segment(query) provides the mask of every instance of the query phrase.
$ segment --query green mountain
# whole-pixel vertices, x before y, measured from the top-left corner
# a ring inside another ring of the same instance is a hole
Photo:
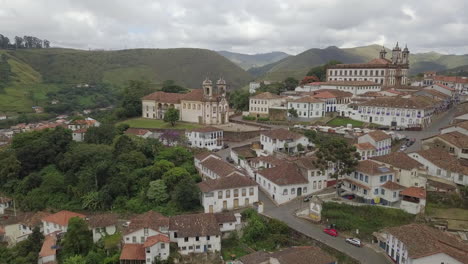
[[[128,80],[148,80],[157,86],[165,80],[175,80],[177,84],[190,88],[199,88],[206,77],[215,78],[222,77],[227,81],[231,88],[238,88],[247,84],[253,77],[241,68],[224,57],[213,51],[202,49],[181,48],[177,49],[137,49],[113,51],[91,51],[67,49],[52,48],[48,49],[31,49],[0,51],[0,55],[5,54],[11,69],[11,80],[7,86],[0,90],[0,111],[7,112],[30,112],[33,105],[42,105],[48,100],[46,93],[63,89],[73,84],[84,83],[102,83],[109,84],[116,88],[123,87]]]
[[[361,63],[366,62],[378,57],[381,46],[376,45],[342,49],[335,47],[330,47],[323,49],[310,49],[297,55],[288,57],[277,62],[248,70],[251,74],[263,80],[281,81],[288,77],[293,77],[300,79],[313,67],[324,64],[331,60],[338,60],[344,63]],[[468,64],[468,55],[445,55],[433,52],[428,53],[410,54],[410,74],[414,74],[425,71],[432,70],[439,71],[456,67]],[[391,58],[391,49],[387,49],[387,58]]]
[[[438,72],[437,74],[444,75],[457,76],[461,76],[468,77],[468,65],[464,65],[462,66],[461,66]]]
[[[283,59],[290,56],[289,54],[282,52],[274,52],[258,54],[251,55],[247,54],[236,53],[227,51],[217,51],[217,52],[231,61],[235,63],[244,69],[247,70],[254,67],[260,67],[269,64],[274,63]]]

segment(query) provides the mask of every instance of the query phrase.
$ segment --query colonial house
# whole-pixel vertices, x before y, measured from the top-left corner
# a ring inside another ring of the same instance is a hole
[[[202,85],[202,89],[195,89],[185,94],[173,93],[168,93],[160,91],[153,93],[142,98],[142,115],[144,118],[157,119],[163,119],[166,111],[170,108],[174,108],[179,110],[180,121],[182,121],[207,125],[224,124],[229,122],[228,116],[229,108],[226,96],[226,81],[222,79],[218,79],[215,87],[210,79],[205,79]]]
[[[375,155],[373,156],[380,156],[388,154],[391,152],[391,136],[382,131],[378,130],[375,130],[359,137],[358,140],[358,144],[364,143],[368,143],[375,147]]]
[[[170,218],[169,226],[170,240],[176,243],[180,254],[185,255],[192,253],[197,253],[221,251],[221,239],[222,233],[220,229],[220,226],[215,215],[210,213],[206,214],[195,214],[177,215]]]
[[[391,60],[385,58],[387,52],[383,46],[378,58],[372,60],[367,63],[345,64],[341,64],[331,65],[327,67],[327,81],[371,81],[386,86],[398,86],[407,85],[408,81],[409,61],[409,51],[406,46],[402,51],[397,42],[397,44],[392,51],[392,56]]]
[[[457,99],[456,98],[457,93],[455,88],[452,88],[442,84],[434,84],[425,88],[427,90],[434,90],[444,94],[448,96],[453,99]]]
[[[325,82],[317,82],[299,86],[295,88],[295,91],[300,92],[313,92],[325,89],[326,90],[336,90],[350,93],[354,96],[360,95],[369,92],[377,92],[381,91],[381,84],[370,81],[338,81],[332,80]]]
[[[339,115],[344,116],[348,116],[349,114],[349,105],[351,102],[353,95],[351,92],[344,91],[340,90],[328,89],[321,89],[314,92],[313,93],[315,98],[322,99],[320,100],[325,100],[325,102],[330,102],[332,103],[325,106],[331,110],[332,108],[334,112],[338,112]],[[322,98],[325,92],[326,92],[325,96],[326,94],[330,94],[334,97],[326,98]]]
[[[306,96],[293,100],[287,102],[288,115],[289,118],[294,118],[289,111],[293,109],[297,112],[297,118],[301,120],[305,120],[321,118],[325,115],[325,102],[321,100],[315,98],[311,96]]]
[[[159,235],[149,236],[144,243],[136,244],[125,244],[123,245],[120,257],[120,264],[150,264],[155,263],[156,260],[165,260],[169,257],[170,251],[170,240],[168,235],[162,234],[157,234]]]
[[[247,176],[242,176],[238,174],[233,174],[235,175],[215,179],[211,179],[198,183],[198,185],[201,191],[201,204],[203,205],[205,213],[216,213],[250,206],[254,203],[258,202],[258,184]]]
[[[197,148],[205,148],[211,151],[218,150],[223,148],[223,130],[221,129],[209,126],[198,128],[186,131],[186,137],[190,146]]]
[[[244,256],[240,258],[239,264],[306,264],[338,264],[337,259],[318,247],[312,246],[301,246],[299,247],[292,247],[288,248],[275,252],[271,253],[263,251],[258,251]]]
[[[457,184],[461,185],[468,186],[468,167],[464,165],[461,161],[442,149],[438,148],[432,148],[430,149],[422,150],[415,152],[410,153],[409,156],[414,159],[423,164],[429,175],[448,180]]]
[[[285,97],[270,93],[271,92],[266,92],[255,95],[249,98],[249,115],[257,117],[268,117],[270,113],[270,108],[274,107],[278,107],[282,106],[285,102]]]
[[[38,211],[40,212],[32,212],[20,213],[16,216],[11,216],[6,220],[2,223],[4,232],[3,241],[4,242],[8,243],[9,246],[12,246],[21,241],[26,240],[33,231],[34,227],[39,227],[41,232],[43,230],[41,219],[51,214],[50,213]]]
[[[413,96],[409,98],[404,98],[396,96],[398,97],[381,97],[360,103],[357,107],[357,112],[353,113],[350,118],[361,121],[371,123],[392,127],[402,127],[406,128],[411,127],[415,127],[422,128],[428,126],[432,121],[432,116],[437,106],[433,100],[424,96]]]
[[[104,213],[106,214],[101,214],[93,215],[88,218],[88,225],[92,232],[93,236],[93,240],[95,243],[101,239],[103,237],[107,235],[112,235],[116,233],[117,231],[118,220],[118,216],[116,214],[110,213]]]
[[[315,98],[321,100],[325,102],[325,111],[328,112],[336,112],[337,110],[337,95],[336,97],[333,93],[326,91],[321,91],[323,92],[319,92],[312,96]]]
[[[282,164],[271,168],[269,168],[257,171],[256,180],[262,190],[277,204],[282,204],[301,196],[309,194],[310,190],[308,179],[302,175],[298,167],[292,163],[286,162]]]
[[[437,84],[441,84],[455,89],[458,93],[466,92],[468,89],[468,79],[467,77],[455,76],[446,76],[436,75],[434,76],[433,77],[433,82]]]
[[[245,176],[244,172],[223,160],[219,156],[207,153],[203,153],[198,155],[194,158],[195,162],[195,166],[203,179],[216,179],[226,177],[237,174],[238,175]]]
[[[89,118],[88,116],[88,118],[71,121],[67,126],[67,128],[73,131],[81,129],[86,129],[92,127],[98,127],[100,126],[100,122],[92,118]]]
[[[47,235],[45,235],[43,244],[39,253],[38,260],[38,264],[43,264],[58,263],[56,253],[57,255],[57,236],[56,232]]]
[[[276,151],[282,152],[295,153],[299,151],[301,147],[305,149],[309,146],[309,142],[308,138],[303,135],[284,129],[276,129],[260,133],[260,142],[264,151],[270,154],[272,154]]]
[[[378,244],[395,263],[408,264],[419,264],[438,263],[457,264],[468,263],[468,248],[466,244],[462,242],[454,236],[442,231],[423,224],[410,224],[401,226],[385,228],[379,232],[374,234],[378,241]]]
[[[450,132],[433,136],[428,138],[422,139],[422,149],[436,148],[440,148],[459,158],[468,159],[468,135],[466,135],[457,131],[452,131],[454,132]]]
[[[86,134],[87,132],[87,128],[82,128],[72,131],[72,139],[77,142],[83,142]]]
[[[405,187],[425,187],[427,180],[426,175],[427,173],[424,167],[424,165],[415,160],[405,153],[401,152],[394,152],[389,154],[381,156],[372,157],[371,159],[376,162],[383,165],[395,170],[396,180],[397,183]]]
[[[440,134],[444,134],[452,132],[456,132],[455,131],[465,135],[466,136],[468,136],[468,121],[459,121],[461,122],[454,123],[454,124],[440,129]]]
[[[43,233],[46,235],[56,232],[67,232],[68,224],[70,219],[74,217],[84,218],[85,220],[86,216],[82,214],[64,210],[63,210],[53,214],[49,215],[42,218]]]
[[[365,143],[360,143],[354,144],[356,151],[360,156],[360,160],[366,160],[376,155],[376,148],[372,144],[368,142],[363,142]]]
[[[128,227],[123,231],[123,244],[144,244],[149,237],[154,236],[160,234],[167,234],[168,230],[169,220],[170,219],[154,211],[148,211],[147,213],[141,214],[130,220]]]
[[[399,200],[399,192],[405,188],[397,183],[396,182],[395,170],[382,165],[374,161],[368,160],[359,161],[359,163],[355,172],[348,175],[343,179],[342,189],[359,197],[366,203],[381,203],[385,205],[391,205],[395,203]]]

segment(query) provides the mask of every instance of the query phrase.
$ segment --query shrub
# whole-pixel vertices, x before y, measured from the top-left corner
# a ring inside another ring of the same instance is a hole
[[[267,117],[260,117],[256,119],[259,121],[267,121],[271,120]]]
[[[254,116],[243,116],[242,119],[245,120],[252,121],[256,119]]]

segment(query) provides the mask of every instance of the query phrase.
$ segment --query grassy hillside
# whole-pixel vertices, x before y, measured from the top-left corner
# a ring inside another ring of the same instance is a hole
[[[216,51],[220,54],[241,67],[246,70],[255,67],[259,67],[279,61],[285,58],[290,56],[289,54],[282,52],[274,52],[259,54],[255,54],[253,55],[237,53],[226,51]]]
[[[50,49],[35,49],[11,51],[0,51],[0,55],[6,54],[11,70],[10,82],[0,93],[0,112],[30,112],[33,105],[44,105],[48,100],[47,93],[64,89],[78,83],[106,83],[115,88],[123,87],[130,80],[148,80],[156,86],[166,80],[171,79],[188,88],[199,88],[205,77],[216,79],[222,76],[227,81],[231,88],[239,88],[247,84],[254,77],[224,57],[213,51],[201,49],[140,49],[113,51],[90,51],[67,49],[52,48]]]
[[[461,66],[446,70],[439,72],[438,73],[438,74],[443,75],[460,76],[468,77],[468,65],[465,65]]]
[[[376,45],[342,49],[335,47],[330,47],[323,49],[310,49],[295,56],[291,56],[277,62],[271,64],[256,68],[249,69],[249,72],[260,79],[277,81],[281,81],[290,76],[300,79],[307,73],[310,68],[324,64],[332,59],[341,61],[345,63],[359,63],[366,62],[378,57],[382,46]],[[410,75],[429,70],[439,71],[468,64],[468,55],[445,55],[433,52],[428,53],[414,54],[410,54]],[[387,48],[387,58],[391,58],[391,50]]]

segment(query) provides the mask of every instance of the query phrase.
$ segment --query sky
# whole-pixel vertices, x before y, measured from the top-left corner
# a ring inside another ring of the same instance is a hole
[[[187,47],[229,51],[252,54],[279,51],[296,54],[311,48],[324,48],[330,46],[336,46],[341,48],[378,44],[392,48],[398,40],[401,45],[407,44],[411,52],[416,53],[432,51],[448,54],[468,54],[468,0],[413,0],[409,1],[391,0],[292,0],[288,1],[272,0],[177,0],[164,1],[136,0],[0,0],[0,33],[12,39],[16,36],[30,35],[49,40],[52,46],[87,49],[172,48]]]

